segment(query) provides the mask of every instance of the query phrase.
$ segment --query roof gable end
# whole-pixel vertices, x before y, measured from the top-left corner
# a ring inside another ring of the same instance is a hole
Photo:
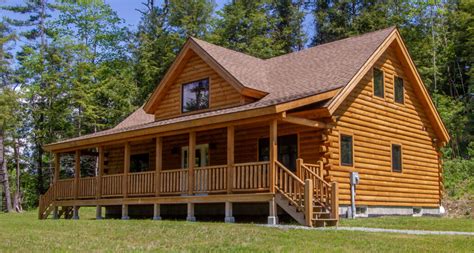
[[[223,66],[215,56],[211,54],[201,46],[203,42],[193,38],[189,38],[180,51],[175,60],[151,95],[147,102],[145,104],[143,108],[146,113],[152,114],[155,112],[158,102],[165,94],[168,88],[181,72],[185,66],[188,59],[194,54],[198,55],[199,57],[213,69],[225,80],[235,88],[237,92],[245,96],[259,99],[263,97],[267,94],[266,92],[248,87],[243,84],[242,81],[237,78]],[[234,51],[226,49],[226,50],[234,52]]]
[[[393,45],[406,74],[410,80],[416,93],[419,97],[419,101],[424,108],[431,123],[439,139],[439,144],[443,145],[451,139],[444,124],[417,70],[413,61],[410,56],[401,36],[398,30],[394,29],[391,33],[380,46],[371,56],[364,65],[351,80],[329,103],[327,107],[330,113],[333,114],[362,79],[367,72],[371,70],[374,64],[389,47]]]

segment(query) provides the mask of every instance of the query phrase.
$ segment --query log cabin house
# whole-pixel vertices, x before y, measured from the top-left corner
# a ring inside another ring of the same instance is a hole
[[[55,217],[79,218],[79,208],[83,206],[97,206],[97,218],[115,215],[124,219],[146,210],[156,219],[172,214],[183,214],[189,222],[206,215],[221,215],[228,223],[243,215],[264,215],[270,224],[277,224],[279,214],[289,215],[302,224],[309,226],[333,225],[351,210],[350,172],[358,172],[360,180],[355,189],[355,203],[358,215],[417,214],[438,214],[443,186],[440,148],[449,141],[449,136],[418,73],[397,29],[393,27],[264,60],[221,47],[193,38],[189,38],[162,80],[144,105],[115,127],[111,129],[46,145],[44,149],[55,154],[54,179],[50,188],[40,199],[39,218]],[[97,173],[83,173],[85,156],[97,159]],[[72,156],[74,172],[69,178],[63,171],[65,156]]]

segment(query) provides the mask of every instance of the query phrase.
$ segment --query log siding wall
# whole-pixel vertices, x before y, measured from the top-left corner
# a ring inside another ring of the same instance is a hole
[[[440,205],[440,178],[438,150],[432,140],[436,137],[429,121],[393,49],[389,48],[373,66],[382,69],[384,73],[385,89],[385,98],[373,97],[373,72],[369,71],[335,113],[337,120],[336,127],[329,132],[329,152],[327,153],[330,178],[339,182],[339,190],[340,204],[345,205],[350,204],[349,171],[358,171],[362,180],[357,187],[356,205],[399,206],[417,206],[434,207]],[[340,166],[339,155],[339,136],[343,133],[353,134],[354,154],[354,167]],[[402,146],[402,172],[392,172],[391,161],[391,144],[398,144]],[[405,104],[394,103],[394,84],[395,76],[403,77],[405,89]]]

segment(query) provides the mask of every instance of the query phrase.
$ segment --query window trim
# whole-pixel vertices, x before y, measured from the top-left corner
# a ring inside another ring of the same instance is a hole
[[[403,148],[401,143],[390,142],[390,156],[391,172],[394,173],[403,173]],[[394,170],[393,155],[393,147],[395,146],[399,146],[400,148],[400,170],[398,171]]]
[[[354,134],[349,132],[339,132],[339,165],[345,167],[354,168],[355,166],[355,158],[354,145],[355,137],[354,139]],[[343,164],[342,161],[342,136],[350,136],[352,139],[352,143],[351,147],[352,153],[352,164]]]
[[[385,71],[381,68],[373,67],[372,70],[372,97],[375,98],[379,99],[384,100],[386,99],[385,90],[386,92],[385,81]],[[383,91],[382,93],[382,97],[379,96],[375,94],[375,70],[378,70],[382,72],[382,87]]]
[[[405,103],[405,81],[401,76],[395,75],[394,76],[393,94],[394,103],[401,104],[399,105],[404,105]],[[402,81],[402,100],[401,102],[397,101],[396,96],[397,79],[401,79]]]
[[[181,91],[180,102],[179,107],[180,105],[180,110],[181,114],[191,114],[197,112],[201,112],[207,110],[209,110],[211,107],[211,79],[210,77],[206,77],[206,78],[197,79],[192,81],[182,83],[181,86]],[[201,81],[204,81],[202,80],[207,80],[208,84],[208,107],[206,108],[195,110],[185,112],[184,109],[183,105],[184,99],[184,86],[189,84]]]

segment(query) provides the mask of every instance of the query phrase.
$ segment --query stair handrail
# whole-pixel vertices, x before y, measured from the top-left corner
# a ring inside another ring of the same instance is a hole
[[[292,204],[300,211],[304,210],[304,182],[293,173],[284,166],[284,165],[277,161],[275,161],[275,189],[280,193]]]
[[[315,173],[311,170],[305,165],[301,164],[302,171],[301,172],[302,176],[302,180],[309,179],[313,180],[313,190],[314,195],[313,199],[318,202],[325,207],[332,210],[331,199],[331,184],[327,182],[319,175]]]
[[[298,159],[297,162],[298,166],[297,170],[299,175],[302,180],[312,179],[313,183],[314,194],[313,199],[318,202],[326,208],[330,210],[332,218],[337,219],[339,218],[339,213],[338,186],[337,182],[326,182],[322,176],[323,170],[323,164],[320,160],[318,167],[320,174],[316,173],[307,166],[317,167],[313,164],[309,164],[303,163],[303,159]]]
[[[47,218],[43,216],[46,214],[45,213],[51,204],[53,203],[55,195],[55,186],[53,183],[44,194],[40,195],[39,200],[39,218],[42,219]]]

